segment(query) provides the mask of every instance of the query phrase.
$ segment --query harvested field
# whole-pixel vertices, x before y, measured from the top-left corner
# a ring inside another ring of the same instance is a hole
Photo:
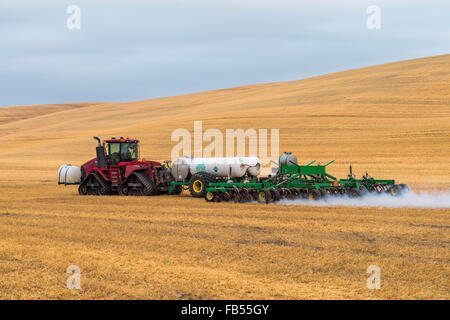
[[[366,171],[378,178],[393,178],[417,191],[450,191],[450,54],[353,70],[297,81],[249,86],[150,100],[121,103],[94,103],[0,108],[0,133],[2,137],[0,182],[0,299],[370,299],[450,299],[450,214],[448,209],[326,206],[300,206],[218,203],[210,203],[187,196],[127,197],[81,197],[74,186],[56,186],[56,173],[59,166],[68,163],[79,165],[95,156],[95,142],[91,137],[127,136],[140,138],[142,152],[146,159],[169,160],[172,147],[171,132],[179,127],[193,131],[193,121],[203,120],[203,129],[276,128],[280,129],[280,152],[290,151],[297,155],[300,162],[337,160],[328,170],[339,178],[346,175],[350,162],[358,176]],[[67,290],[65,269],[70,265],[80,266],[82,274],[82,290]],[[368,265],[381,267],[381,290],[369,290],[366,286]]]

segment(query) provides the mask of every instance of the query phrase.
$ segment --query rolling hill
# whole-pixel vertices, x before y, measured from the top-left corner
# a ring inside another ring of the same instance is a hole
[[[106,197],[79,196],[75,187],[55,185],[58,166],[68,163],[79,165],[95,156],[95,142],[91,137],[127,136],[139,138],[145,159],[169,160],[172,147],[171,132],[179,127],[193,131],[193,121],[203,120],[203,129],[276,128],[280,130],[280,152],[291,151],[297,155],[300,162],[337,160],[328,170],[335,176],[345,176],[350,162],[358,176],[366,171],[378,178],[393,178],[417,190],[450,189],[450,54],[352,70],[296,81],[248,86],[156,99],[121,103],[77,103],[56,105],[0,107],[0,133],[3,139],[0,160],[0,299],[92,299],[96,298],[149,299],[402,299],[449,299],[449,218],[447,209],[343,207],[326,207],[219,203],[213,204],[187,196],[125,197],[114,196]],[[382,290],[367,290],[367,266],[376,264],[382,269]],[[68,265],[79,265],[82,273],[81,291],[67,290]]]

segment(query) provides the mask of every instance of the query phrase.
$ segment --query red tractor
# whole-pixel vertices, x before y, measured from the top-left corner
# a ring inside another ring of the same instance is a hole
[[[150,196],[169,192],[173,194],[181,193],[182,188],[170,188],[170,183],[173,179],[171,173],[166,164],[162,164],[154,161],[139,160],[139,140],[126,138],[117,139],[113,138],[106,140],[102,144],[100,138],[94,137],[98,142],[96,149],[96,155],[97,157],[85,163],[81,167],[81,179],[78,191],[80,195],[106,195],[117,193],[120,195],[135,195]]]

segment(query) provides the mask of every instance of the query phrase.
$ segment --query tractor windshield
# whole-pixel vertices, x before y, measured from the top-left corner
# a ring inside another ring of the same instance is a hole
[[[116,165],[120,162],[127,162],[138,159],[138,146],[136,142],[113,142],[109,144],[109,163],[112,165]]]
[[[128,142],[130,143],[121,143],[121,160],[124,161],[128,161],[137,160],[138,158],[138,152],[137,143],[133,142]]]

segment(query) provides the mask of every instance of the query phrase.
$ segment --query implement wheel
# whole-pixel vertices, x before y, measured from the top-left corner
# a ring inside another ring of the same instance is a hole
[[[361,190],[360,190],[356,188],[351,188],[348,192],[349,197],[354,198],[356,198],[361,197],[362,193]]]
[[[328,190],[329,195],[333,195],[332,196],[337,194],[338,192],[336,188],[334,187],[330,187]]]
[[[393,197],[400,195],[403,190],[402,190],[401,186],[397,185],[393,185],[389,187],[387,192],[392,196],[395,196]]]
[[[310,200],[319,200],[321,198],[321,194],[319,190],[315,189],[311,189],[308,194],[309,201]]]
[[[271,197],[272,198],[274,202],[276,202],[280,201],[281,196],[280,195],[279,191],[275,189],[270,189]]]
[[[189,190],[191,195],[198,198],[205,197],[206,193],[206,188],[208,187],[209,183],[215,181],[215,177],[212,175],[204,172],[201,172],[194,174],[191,178],[189,182]]]
[[[209,191],[207,191],[205,195],[205,199],[207,202],[211,202],[215,201],[216,197],[217,199],[217,194],[216,196],[215,192]]]
[[[269,190],[265,189],[261,189],[258,193],[258,202],[261,203],[270,203],[271,199],[271,192]]]
[[[300,193],[299,192],[297,188],[290,188],[289,190],[292,197],[293,198],[294,198],[298,197]]]
[[[282,189],[283,193],[283,197],[286,199],[289,199],[290,200],[294,198],[291,191],[289,189],[285,188]]]
[[[300,191],[300,196],[303,200],[304,199],[308,198],[308,189],[304,188],[301,188]]]

